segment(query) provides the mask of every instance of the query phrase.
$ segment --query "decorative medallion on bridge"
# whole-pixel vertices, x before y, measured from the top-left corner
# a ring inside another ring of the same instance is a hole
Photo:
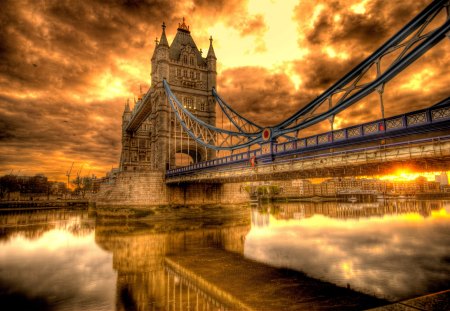
[[[272,134],[270,129],[269,128],[265,128],[262,132],[262,137],[264,141],[267,141],[271,139],[271,134]]]

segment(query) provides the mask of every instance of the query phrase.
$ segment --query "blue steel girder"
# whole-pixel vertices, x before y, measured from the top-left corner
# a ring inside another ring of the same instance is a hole
[[[194,115],[179,102],[166,80],[163,80],[163,83],[169,104],[177,119],[181,126],[188,135],[201,145],[214,150],[235,150],[248,147],[260,141],[260,130],[252,133],[243,132],[241,127],[237,127],[237,131],[233,131],[220,128],[206,122]]]
[[[264,127],[260,126],[241,115],[230,106],[221,98],[213,86],[212,93],[216,101],[223,112],[230,121],[238,130],[243,132],[250,133],[260,132]]]
[[[374,91],[383,92],[384,85],[436,44],[443,39],[450,30],[450,20],[448,16],[444,23],[430,31],[423,33],[426,28],[442,10],[448,9],[449,0],[439,0],[433,2],[377,50],[322,94],[290,117],[271,128],[272,138],[276,138],[305,128],[329,118],[333,118],[336,114],[352,105]],[[380,64],[385,56],[400,49],[404,49],[400,53],[382,73]],[[370,68],[375,65],[377,72],[376,78],[370,82],[362,84],[358,84]],[[329,110],[316,115],[312,113],[323,105],[329,105]],[[343,93],[333,106],[334,95]]]
[[[332,155],[374,148],[385,148],[389,146],[405,144],[409,145],[413,141],[418,142],[427,140],[431,141],[443,139],[450,141],[449,131],[450,127],[450,97],[447,98],[426,109],[422,109],[365,123],[359,125],[322,133],[292,141],[278,143],[272,141],[272,149],[260,148],[209,160],[170,170],[166,172],[167,177],[189,174],[194,174],[199,171],[208,170],[215,171],[221,168],[227,168],[231,165],[241,165],[248,168],[255,165],[255,158],[259,164],[258,167],[267,163],[280,163],[284,161],[295,161],[318,156],[311,152],[319,152],[321,157],[328,153]],[[448,157],[448,153],[439,152],[440,156]],[[391,144],[386,144],[386,140],[392,140]],[[421,153],[427,154],[422,148]]]

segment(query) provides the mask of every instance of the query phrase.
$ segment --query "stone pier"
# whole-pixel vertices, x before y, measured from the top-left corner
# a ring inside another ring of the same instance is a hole
[[[191,205],[214,204],[236,204],[247,203],[249,200],[249,195],[245,188],[245,183],[204,183],[176,184],[166,185],[163,172],[154,171],[152,172],[121,172],[107,183],[102,184],[99,192],[94,199],[97,205],[157,206],[164,205]]]

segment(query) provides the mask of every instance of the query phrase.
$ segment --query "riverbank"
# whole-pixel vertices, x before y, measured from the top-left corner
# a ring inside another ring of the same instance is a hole
[[[88,200],[40,200],[38,201],[0,201],[0,210],[15,210],[38,209],[63,208],[71,207],[72,208],[76,207],[79,208],[87,208],[89,204]]]

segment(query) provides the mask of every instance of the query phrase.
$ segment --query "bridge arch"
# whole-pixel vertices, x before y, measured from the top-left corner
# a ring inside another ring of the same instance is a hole
[[[172,154],[169,155],[170,161],[170,166],[169,164],[170,169],[197,163],[205,161],[208,157],[208,152],[204,147],[197,144],[192,140],[190,140],[190,143],[184,142],[177,146],[172,149]]]

